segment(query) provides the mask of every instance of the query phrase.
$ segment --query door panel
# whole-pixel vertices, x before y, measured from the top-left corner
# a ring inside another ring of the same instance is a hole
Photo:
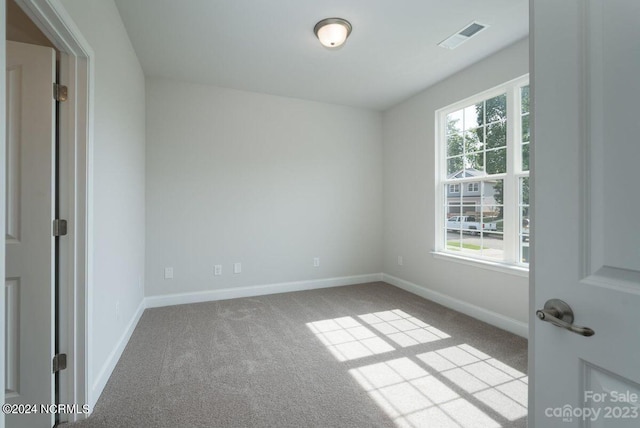
[[[640,135],[637,130],[640,94],[640,30],[635,21],[640,14],[640,3],[635,0],[533,0],[533,35],[534,57],[532,81],[534,113],[533,188],[535,211],[533,229],[533,284],[532,314],[551,298],[560,298],[571,306],[575,315],[574,324],[593,328],[595,336],[584,337],[532,317],[533,372],[530,425],[537,427],[576,426],[640,427],[640,327],[640,229],[635,224],[640,210],[636,174],[640,160]],[[621,393],[632,399],[625,401],[615,400]]]
[[[54,137],[55,115],[52,87],[55,76],[55,52],[49,48],[7,41],[7,182],[6,293],[6,382],[5,401],[10,404],[52,404],[54,400],[54,388],[52,370],[52,360],[54,349],[54,240],[52,234],[52,223],[54,215],[54,159],[55,141]],[[29,415],[6,415],[6,427],[52,427],[54,419],[53,415],[38,413]]]

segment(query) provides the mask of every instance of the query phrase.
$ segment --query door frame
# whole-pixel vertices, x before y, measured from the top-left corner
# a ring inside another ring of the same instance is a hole
[[[6,236],[6,124],[6,119],[0,122],[0,236]],[[6,4],[5,0],[0,0],[0,82],[6,82]],[[5,313],[6,289],[0,295],[0,347],[2,351],[0,353],[0,367],[5,368]],[[0,84],[0,117],[6,118],[6,84]],[[0,245],[0,273],[2,278],[6,278],[5,271],[6,245]],[[0,391],[5,391],[5,369],[0,370]],[[4,428],[4,414],[0,414],[0,428]]]
[[[60,83],[68,86],[68,101],[60,104],[59,135],[59,159],[60,217],[69,221],[68,235],[60,240],[59,335],[60,350],[67,353],[67,369],[60,372],[60,402],[94,405],[96,397],[91,397],[93,380],[90,368],[91,364],[92,324],[88,312],[92,306],[93,225],[93,131],[94,55],[93,51],[59,0],[15,0],[24,11],[60,52]],[[0,231],[4,236],[5,194],[5,130],[0,128]],[[0,367],[4,367],[4,327],[5,293],[0,293],[0,357]],[[5,0],[0,0],[2,11],[0,29],[4,40],[6,19],[4,15]],[[3,84],[0,93],[0,114],[5,115],[5,89]],[[1,76],[5,74],[5,43],[1,44]],[[87,415],[69,415],[71,421],[82,419]],[[4,372],[0,371],[0,388],[4,388]],[[4,272],[4,257],[1,258],[0,274]],[[0,428],[4,426],[3,417],[0,421]]]

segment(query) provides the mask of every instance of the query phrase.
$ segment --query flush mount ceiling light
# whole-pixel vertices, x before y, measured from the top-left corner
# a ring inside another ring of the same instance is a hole
[[[339,18],[328,18],[320,21],[314,26],[314,32],[322,45],[330,49],[337,48],[344,44],[352,29],[351,24],[346,20]]]

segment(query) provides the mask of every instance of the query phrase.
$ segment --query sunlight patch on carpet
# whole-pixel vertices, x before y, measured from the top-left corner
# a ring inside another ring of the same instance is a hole
[[[385,311],[357,316],[362,320],[397,344],[402,347],[407,347],[437,341],[442,339],[451,338],[449,335],[435,327],[431,326],[399,309],[394,310]]]
[[[398,427],[418,428],[428,426],[449,428],[498,428],[502,426],[499,421],[515,421],[527,417],[528,380],[525,374],[467,344],[450,346],[450,341],[437,342],[452,336],[400,310],[396,309],[360,315],[355,318],[349,316],[306,323],[308,327],[333,355],[338,361],[343,362],[382,354],[391,355],[388,360],[350,369],[348,372]],[[401,348],[425,344],[437,349],[412,356],[393,358],[400,351],[391,344],[397,345]]]
[[[349,372],[377,404],[394,422],[398,427],[423,427],[427,426],[477,428],[481,427],[498,428],[500,424],[463,398],[449,387],[407,357],[397,359],[349,370]]]
[[[476,399],[492,409],[508,420],[513,421],[527,416],[528,385],[527,376],[494,358],[467,344],[463,344],[417,355],[419,359],[432,369],[465,391],[471,394]]]
[[[390,352],[396,350],[392,346],[382,339],[369,329],[351,317],[337,318],[308,323],[306,325],[318,338],[327,348],[338,361],[347,361],[374,355]]]

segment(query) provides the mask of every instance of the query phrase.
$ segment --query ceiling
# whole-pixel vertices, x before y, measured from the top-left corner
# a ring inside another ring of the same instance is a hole
[[[384,110],[479,60],[525,37],[528,33],[528,0],[183,0],[115,0],[132,43],[146,75],[350,106]],[[341,17],[351,22],[354,29],[345,45],[337,50],[329,50],[321,46],[312,30],[317,21],[328,17]],[[474,20],[491,26],[454,50],[440,48],[438,43]]]

